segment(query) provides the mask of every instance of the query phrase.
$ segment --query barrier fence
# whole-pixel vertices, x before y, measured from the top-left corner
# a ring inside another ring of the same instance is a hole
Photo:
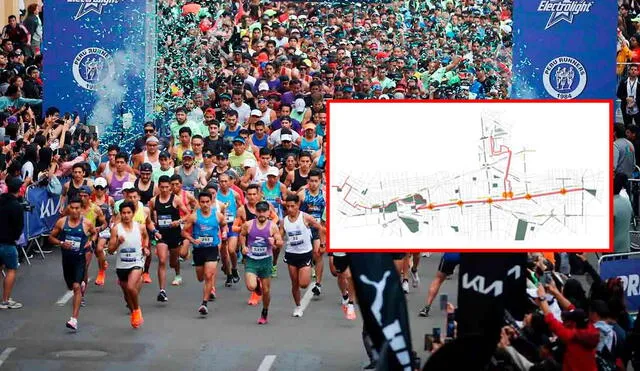
[[[640,306],[640,252],[629,252],[631,253],[611,254],[604,255],[598,260],[600,276],[604,280],[611,278],[619,278],[623,281],[627,310],[631,313],[637,313]]]
[[[53,195],[48,192],[46,187],[38,186],[31,186],[27,188],[24,198],[31,207],[31,211],[24,211],[24,227],[22,235],[20,239],[17,243],[24,255],[28,264],[31,265],[27,252],[30,248],[35,248],[44,260],[45,257],[42,248],[41,238],[49,235],[60,215],[61,195]]]

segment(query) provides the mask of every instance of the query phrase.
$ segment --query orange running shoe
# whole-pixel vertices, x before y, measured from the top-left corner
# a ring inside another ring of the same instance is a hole
[[[132,312],[131,319],[131,324],[133,328],[137,328],[141,327],[144,322],[142,315],[141,309],[139,308]]]
[[[104,285],[105,277],[105,270],[99,270],[98,274],[95,281],[95,285],[101,286]]]
[[[248,304],[252,306],[254,306],[258,304],[261,299],[261,296],[257,295],[254,291],[253,293],[252,291],[250,299],[248,300]]]
[[[143,282],[146,284],[152,283],[152,280],[149,273],[143,273]]]

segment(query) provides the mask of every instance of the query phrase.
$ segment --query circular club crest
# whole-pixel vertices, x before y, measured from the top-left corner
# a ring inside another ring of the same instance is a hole
[[[573,99],[579,96],[585,88],[587,81],[587,75],[586,70],[582,64],[577,60],[573,58],[564,56],[556,58],[549,62],[544,69],[543,78],[543,83],[546,90],[551,96],[557,99]]]
[[[95,91],[100,83],[113,75],[115,71],[113,60],[110,54],[106,51],[100,48],[91,47],[83,50],[77,54],[74,60],[72,69],[74,78],[78,85],[85,89]]]

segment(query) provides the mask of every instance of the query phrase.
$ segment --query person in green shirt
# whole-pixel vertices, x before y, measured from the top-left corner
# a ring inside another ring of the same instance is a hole
[[[191,136],[196,135],[200,135],[204,137],[208,136],[208,129],[204,125],[200,123],[196,123],[187,119],[187,113],[185,108],[180,107],[175,110],[175,120],[170,123],[170,128],[173,146],[178,145],[180,141],[179,134],[180,129],[184,127],[188,127],[191,131]]]
[[[233,139],[233,150],[229,156],[229,164],[232,169],[236,170],[241,177],[244,173],[244,164],[246,160],[253,160],[254,167],[257,162],[255,157],[251,151],[247,150],[247,146],[245,142],[244,138],[239,136]]]

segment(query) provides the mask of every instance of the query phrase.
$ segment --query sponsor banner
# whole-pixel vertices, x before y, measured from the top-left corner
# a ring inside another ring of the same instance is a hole
[[[392,259],[392,255],[383,253],[354,253],[349,255],[351,264],[350,266],[360,309],[362,313],[365,329],[372,341],[374,348],[380,354],[386,343],[388,349],[381,359],[386,361],[386,365],[378,365],[379,369],[412,371],[412,348],[406,299],[401,287],[401,283]]]
[[[627,307],[630,312],[637,312],[640,307],[640,253],[631,253],[629,254],[617,254],[614,256],[603,256],[600,263],[600,275],[603,280],[616,277],[620,278],[623,283]]]
[[[525,99],[609,99],[614,97],[616,85],[614,75],[616,66],[615,61],[611,56],[616,54],[616,38],[602,30],[615,30],[617,5],[615,2],[584,0],[530,0],[532,1],[514,1],[513,85],[510,98]]]
[[[53,195],[49,194],[46,187],[30,187],[26,193],[25,198],[33,207],[32,211],[24,213],[24,232],[26,239],[31,239],[50,232],[53,228],[60,215],[61,199],[59,195]]]
[[[136,124],[141,124],[150,113],[145,101],[145,91],[153,80],[145,66],[145,58],[150,49],[144,46],[149,42],[145,29],[151,27],[148,5],[154,2],[150,0],[53,0],[44,7],[46,19],[55,19],[55,22],[45,22],[45,40],[43,46],[46,56],[44,67],[44,95],[45,107],[54,106],[65,112],[77,112],[81,115],[87,115],[86,123],[97,126],[100,135],[114,130],[113,124],[118,123],[121,128],[124,117]],[[152,6],[150,14],[154,13]]]

